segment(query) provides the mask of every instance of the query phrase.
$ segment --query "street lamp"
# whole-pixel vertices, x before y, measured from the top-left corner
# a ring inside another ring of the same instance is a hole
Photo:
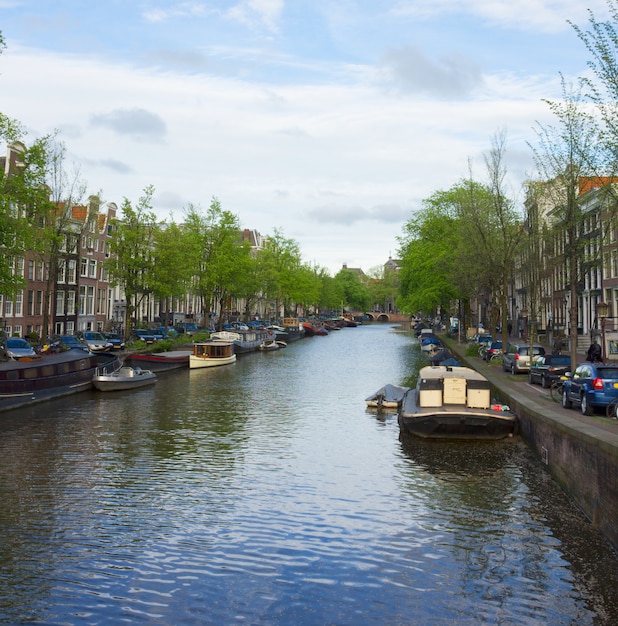
[[[606,359],[605,332],[605,323],[608,316],[609,310],[609,305],[604,302],[597,302],[596,308],[598,317],[601,319],[601,326],[602,348],[602,359],[604,363]]]
[[[527,341],[527,328],[528,314],[528,310],[525,306],[521,309],[521,313],[523,320],[523,337],[524,341]]]

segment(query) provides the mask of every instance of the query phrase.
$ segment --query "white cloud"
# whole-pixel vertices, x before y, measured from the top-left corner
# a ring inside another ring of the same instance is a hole
[[[566,19],[579,24],[587,19],[590,8],[600,20],[607,16],[607,4],[605,0],[588,0],[584,3],[580,0],[403,0],[397,0],[391,10],[392,15],[420,19],[429,19],[439,16],[470,15],[491,25],[512,29],[525,29],[532,28],[549,33],[563,31],[569,28]]]
[[[431,94],[441,97],[455,98],[460,97],[466,98],[483,87],[483,79],[480,68],[474,63],[454,54],[444,56],[438,60],[431,60],[418,48],[414,46],[409,46],[404,48],[393,49],[386,52],[382,60],[382,66],[386,75],[395,84],[405,91],[422,94]]]
[[[118,109],[105,113],[92,114],[90,122],[92,126],[108,128],[120,135],[127,135],[139,141],[154,141],[158,142],[164,140],[166,133],[166,126],[164,121],[157,115],[151,112],[141,108],[134,108],[132,109]]]
[[[236,20],[248,26],[262,26],[273,33],[279,31],[279,22],[284,6],[284,0],[243,0],[227,11],[227,16],[231,19]]]
[[[202,17],[215,13],[203,2],[179,2],[165,8],[150,8],[143,11],[143,18],[150,22],[161,22],[176,19]]]

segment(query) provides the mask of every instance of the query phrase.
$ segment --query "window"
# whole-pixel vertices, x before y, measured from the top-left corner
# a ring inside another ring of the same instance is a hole
[[[107,289],[97,289],[97,299],[96,306],[97,314],[105,315],[106,311],[106,297]]]
[[[36,280],[38,281],[42,281],[43,279],[43,269],[44,265],[43,262],[40,262],[36,264]]]
[[[36,302],[35,315],[42,315],[42,314],[43,292],[39,290],[39,291],[36,292]]]
[[[89,269],[88,276],[92,278],[96,278],[96,260],[92,259],[89,262]]]
[[[67,321],[66,324],[66,328],[67,334],[74,334],[75,332],[75,323],[72,321]]]
[[[86,287],[84,286],[80,286],[79,291],[79,314],[84,316],[85,312],[86,292]]]
[[[35,270],[35,261],[33,260],[29,260],[28,263],[28,280],[32,281],[34,280]]]
[[[34,314],[34,291],[32,290],[28,290],[27,295],[27,315],[29,316],[33,316]]]
[[[13,329],[13,335],[15,336],[22,337],[22,326],[20,325],[15,325]]]
[[[82,258],[81,261],[81,266],[80,275],[85,277],[87,274],[88,261],[86,258]]]
[[[70,284],[76,284],[76,269],[77,264],[76,260],[73,259],[68,261],[67,266],[66,278],[66,282]]]
[[[64,304],[65,302],[65,291],[59,291],[56,295],[56,316],[64,316],[65,312]]]
[[[76,297],[76,293],[73,289],[67,292],[67,305],[66,309],[67,311],[67,315],[75,315]]]
[[[87,286],[86,307],[86,315],[94,315],[94,304],[95,297],[94,290],[94,286]]]
[[[12,316],[13,314],[13,303],[9,296],[7,296],[5,300],[5,315],[8,316]]]
[[[23,314],[23,292],[18,292],[15,297],[14,308],[14,315],[17,317],[21,317]]]
[[[60,259],[58,262],[58,271],[57,282],[62,283],[66,282],[65,281],[66,267],[66,263],[64,259]]]
[[[23,277],[24,275],[24,258],[22,257],[17,257],[15,260],[15,275]]]

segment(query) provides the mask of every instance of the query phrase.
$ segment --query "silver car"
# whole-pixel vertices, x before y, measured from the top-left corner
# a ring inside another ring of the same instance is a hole
[[[38,358],[38,356],[30,344],[25,339],[16,337],[6,338],[5,347],[6,354],[9,359],[16,360]]]
[[[113,349],[113,344],[105,338],[102,333],[94,331],[85,331],[78,336],[87,344],[90,351],[94,353],[108,352]]]
[[[515,344],[509,344],[503,355],[503,370],[516,374],[529,371],[531,358],[545,354],[545,350],[543,346],[539,344],[535,344],[531,346],[527,343],[519,343]]]

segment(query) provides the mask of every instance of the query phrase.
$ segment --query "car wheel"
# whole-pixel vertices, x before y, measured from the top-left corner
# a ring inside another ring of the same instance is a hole
[[[588,396],[584,393],[581,398],[580,405],[580,407],[582,411],[582,415],[592,415],[592,408],[589,403],[588,400]]]
[[[533,376],[529,373],[528,378],[528,383],[530,384],[534,384]]]
[[[541,377],[541,387],[545,389],[550,387],[549,381],[548,381],[546,377]]]
[[[511,372],[514,376],[517,372],[516,369],[515,364],[512,364],[511,367]]]
[[[568,392],[566,388],[567,387],[563,388],[562,399],[562,407],[566,409],[570,409],[572,407],[572,403],[571,402],[568,398]]]

